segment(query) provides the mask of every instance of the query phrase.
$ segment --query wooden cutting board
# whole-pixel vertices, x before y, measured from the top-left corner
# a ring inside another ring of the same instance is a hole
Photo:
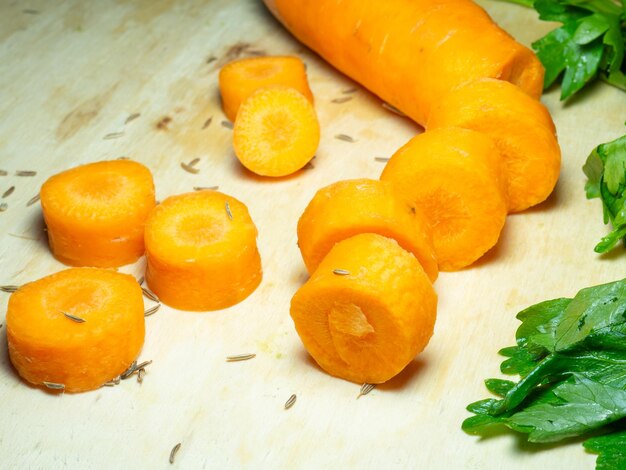
[[[327,376],[306,356],[288,314],[290,297],[307,277],[296,246],[296,220],[317,189],[341,178],[378,177],[384,164],[374,158],[387,157],[421,129],[382,108],[380,100],[337,72],[290,37],[257,0],[235,2],[224,0],[104,0],[96,2],[31,0],[0,3],[0,170],[0,194],[15,186],[0,217],[0,284],[21,284],[64,268],[48,252],[39,204],[26,205],[49,175],[80,163],[127,156],[146,164],[154,174],[159,199],[200,186],[215,186],[247,203],[258,228],[265,278],[257,291],[240,305],[215,313],[188,313],[164,307],[147,319],[146,343],[140,358],[153,360],[142,385],[130,379],[115,387],[77,395],[52,395],[23,384],[9,364],[4,327],[0,329],[0,460],[3,468],[167,468],[171,448],[182,443],[174,464],[180,468],[468,468],[473,469],[592,468],[595,460],[577,443],[552,448],[534,447],[508,432],[481,441],[460,431],[466,404],[487,396],[482,379],[499,375],[497,349],[513,344],[517,311],[541,300],[574,294],[582,287],[625,277],[626,255],[621,247],[605,257],[594,254],[593,245],[604,233],[599,202],[584,199],[582,164],[592,147],[624,133],[626,94],[600,83],[563,106],[555,88],[542,98],[555,118],[563,151],[562,177],[553,195],[541,206],[509,218],[499,244],[475,266],[458,273],[442,273],[436,283],[440,301],[436,332],[429,346],[401,375],[356,401],[360,386]],[[217,70],[230,59],[256,54],[297,54],[306,61],[323,133],[314,167],[282,180],[260,179],[243,170],[234,157],[217,90]],[[485,0],[483,4],[502,26],[527,45],[553,27],[538,21],[533,10]],[[184,172],[179,164],[200,157],[197,176]],[[257,353],[250,362],[226,363],[226,355]],[[140,276],[145,265],[142,261],[120,270]],[[0,294],[0,322],[4,323],[8,294]],[[296,393],[297,403],[286,412],[284,402]],[[20,169],[37,171],[35,177],[15,176]],[[354,137],[352,143],[336,139],[337,133]]]

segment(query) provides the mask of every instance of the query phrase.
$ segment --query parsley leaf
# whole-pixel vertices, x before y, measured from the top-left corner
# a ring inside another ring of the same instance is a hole
[[[520,381],[489,379],[484,382],[488,390],[499,398],[490,398],[470,404],[467,408],[473,415],[464,421],[462,427],[466,433],[486,436],[493,426],[504,426],[526,435],[530,442],[554,442],[591,433],[613,433],[585,440],[585,446],[589,451],[599,453],[598,468],[622,468],[626,461],[626,342],[626,279],[619,281],[583,289],[572,299],[562,298],[539,303],[520,312],[517,317],[522,323],[516,333],[516,346],[502,349],[500,353],[506,357],[501,367],[503,373],[520,375]],[[616,462],[622,466],[612,467]]]
[[[589,179],[584,188],[588,199],[599,197],[602,201],[604,220],[605,224],[611,222],[614,229],[599,242],[594,249],[599,253],[603,253],[611,249],[622,239],[626,236],[626,134],[616,140],[600,145],[592,151],[583,167],[584,172]]]

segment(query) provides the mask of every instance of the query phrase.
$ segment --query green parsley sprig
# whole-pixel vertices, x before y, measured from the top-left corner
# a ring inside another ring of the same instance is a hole
[[[562,298],[539,303],[519,313],[517,318],[523,322],[516,332],[516,346],[501,349],[500,354],[507,358],[501,365],[502,373],[520,375],[520,381],[489,379],[485,381],[487,389],[500,398],[491,398],[470,404],[467,409],[474,414],[463,422],[462,428],[469,434],[486,435],[491,427],[504,425],[515,431],[526,434],[528,441],[539,443],[555,442],[578,436],[589,436],[583,445],[591,452],[599,453],[597,468],[626,468],[626,295],[626,280],[583,289],[573,298]]]
[[[621,89],[626,91],[626,72],[624,60],[626,45],[626,0],[504,0],[534,8],[539,14],[540,20],[560,22],[562,26],[552,31],[542,38],[534,42],[532,46],[546,70],[544,88],[549,87],[562,76],[561,89],[561,100],[565,100],[580,90],[587,84],[598,78]]]

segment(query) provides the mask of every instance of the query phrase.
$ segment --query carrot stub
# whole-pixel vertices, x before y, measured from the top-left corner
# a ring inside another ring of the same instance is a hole
[[[405,201],[389,182],[369,179],[342,180],[319,190],[308,205],[298,222],[298,244],[308,270],[311,274],[335,243],[361,233],[375,233],[394,239],[406,250],[412,253],[418,260],[432,281],[436,280],[438,273],[437,263],[434,253],[430,228],[416,208]]]
[[[415,137],[393,155],[382,172],[381,179],[392,182],[407,201],[417,207],[431,226],[434,246],[440,270],[453,271],[470,265],[496,244],[506,219],[506,203],[502,178],[500,157],[493,141],[485,135],[474,131],[457,128],[445,128],[426,132]]]
[[[145,222],[155,203],[154,185],[150,171],[142,164],[127,159],[86,164],[52,176],[43,185],[40,192],[43,214],[47,228],[49,245],[54,256],[64,264],[75,266],[115,267],[134,262],[144,253],[143,233]]]
[[[235,153],[240,162],[251,171],[259,175],[277,177],[289,175],[300,169],[310,161],[318,148],[320,137],[320,128],[314,108],[304,96],[294,89],[282,87],[269,87],[257,90],[242,105],[235,121],[233,139]]]
[[[528,96],[510,83],[491,79],[484,79],[468,83],[453,90],[434,106],[430,115],[427,126],[429,130],[444,127],[455,126],[479,131],[488,135],[494,140],[502,156],[507,184],[508,206],[509,212],[519,212],[544,201],[554,189],[560,173],[560,150],[553,121],[548,111],[544,105]]]
[[[436,316],[437,297],[428,277],[415,257],[403,249],[393,240],[377,234],[360,234],[337,243],[322,261],[312,276],[295,294],[291,303],[291,315],[298,333],[305,347],[318,364],[329,374],[358,383],[383,383],[398,374],[427,344],[432,335]]]
[[[482,8],[470,0],[396,0],[374,1],[352,0],[264,0],[271,11],[293,35],[337,68],[422,125],[426,123],[431,107],[451,89],[465,82],[484,77],[491,77],[512,82],[535,98],[541,95],[544,71],[542,65],[532,51],[518,43],[496,25]]]
[[[147,222],[145,235],[147,264],[146,281],[150,289],[167,305],[183,310],[201,311],[222,309],[233,305],[248,297],[257,287],[262,277],[261,261],[256,243],[257,231],[245,205],[233,197],[216,191],[205,190],[170,197],[157,206]]]
[[[234,122],[239,108],[248,96],[260,88],[273,85],[280,85],[296,89],[306,97],[313,104],[313,96],[309,87],[304,63],[296,56],[266,56],[241,59],[228,63],[219,72],[219,86],[222,99],[222,108],[228,119]]]
[[[6,320],[9,354],[11,361],[22,378],[35,385],[52,387],[63,386],[65,392],[81,392],[95,389],[123,373],[137,357],[144,343],[144,306],[141,288],[132,276],[98,268],[70,268],[22,286],[9,298]]]

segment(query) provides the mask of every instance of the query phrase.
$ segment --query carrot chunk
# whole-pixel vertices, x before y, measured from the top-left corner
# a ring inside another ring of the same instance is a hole
[[[454,271],[470,265],[496,244],[506,219],[506,207],[500,157],[493,141],[483,133],[457,128],[444,128],[426,132],[415,137],[393,155],[382,172],[381,179],[392,182],[407,201],[421,210],[431,227],[435,252],[441,271]]]
[[[219,86],[222,99],[222,107],[225,114],[234,123],[239,107],[249,95],[260,88],[273,85],[280,85],[296,89],[306,97],[313,104],[313,96],[309,87],[304,63],[296,56],[266,56],[241,59],[228,63],[219,72]]]
[[[541,95],[544,72],[543,66],[532,51],[517,42],[497,26],[480,6],[470,0],[396,0],[374,1],[352,0],[264,0],[272,13],[293,35],[342,72],[357,81],[421,125],[425,125],[431,108],[451,89],[465,82],[484,77],[490,77],[510,81],[535,98]]]
[[[436,315],[437,296],[428,277],[415,257],[400,247],[396,241],[377,234],[360,234],[337,243],[322,261],[310,279],[297,291],[292,300],[290,312],[297,331],[305,347],[317,363],[329,374],[358,383],[382,383],[397,375],[427,344],[433,332]]]
[[[428,129],[453,126],[475,130],[489,135],[495,142],[502,156],[507,183],[508,205],[509,212],[519,212],[544,201],[553,190],[559,177],[561,157],[554,124],[546,107],[509,83],[492,79],[484,79],[468,83],[453,90],[434,106],[427,124]]]
[[[67,392],[81,392],[95,389],[123,373],[137,357],[143,345],[145,329],[143,301],[141,288],[132,276],[98,268],[70,268],[22,286],[10,296],[6,317],[8,345],[10,359],[20,376],[34,385],[62,389]]]
[[[73,266],[115,267],[133,262],[143,255],[144,249],[143,233],[146,220],[155,203],[154,185],[150,171],[143,164],[127,160],[116,160],[88,164],[73,168],[53,176],[43,184],[40,194],[43,213],[48,233],[49,245],[54,256],[65,264]]]
[[[234,125],[233,138],[235,154],[242,164],[251,171],[259,175],[277,177],[289,175],[300,169],[312,159],[318,147],[320,139],[320,128],[314,108],[302,94],[294,89],[276,86],[259,89],[242,104]]]
[[[203,190],[170,197],[157,206],[147,222],[145,235],[147,266],[146,281],[150,289],[166,304],[181,310],[202,311],[222,309],[234,305],[249,296],[260,283],[262,276],[261,262],[256,243],[257,231],[245,205],[231,196],[213,190]]]
[[[306,208],[298,223],[298,244],[308,270],[311,274],[335,243],[361,233],[375,233],[394,239],[406,250],[412,253],[419,260],[432,282],[437,278],[438,272],[437,262],[434,253],[430,228],[414,206],[407,203],[389,182],[365,179],[339,181],[319,190]]]

